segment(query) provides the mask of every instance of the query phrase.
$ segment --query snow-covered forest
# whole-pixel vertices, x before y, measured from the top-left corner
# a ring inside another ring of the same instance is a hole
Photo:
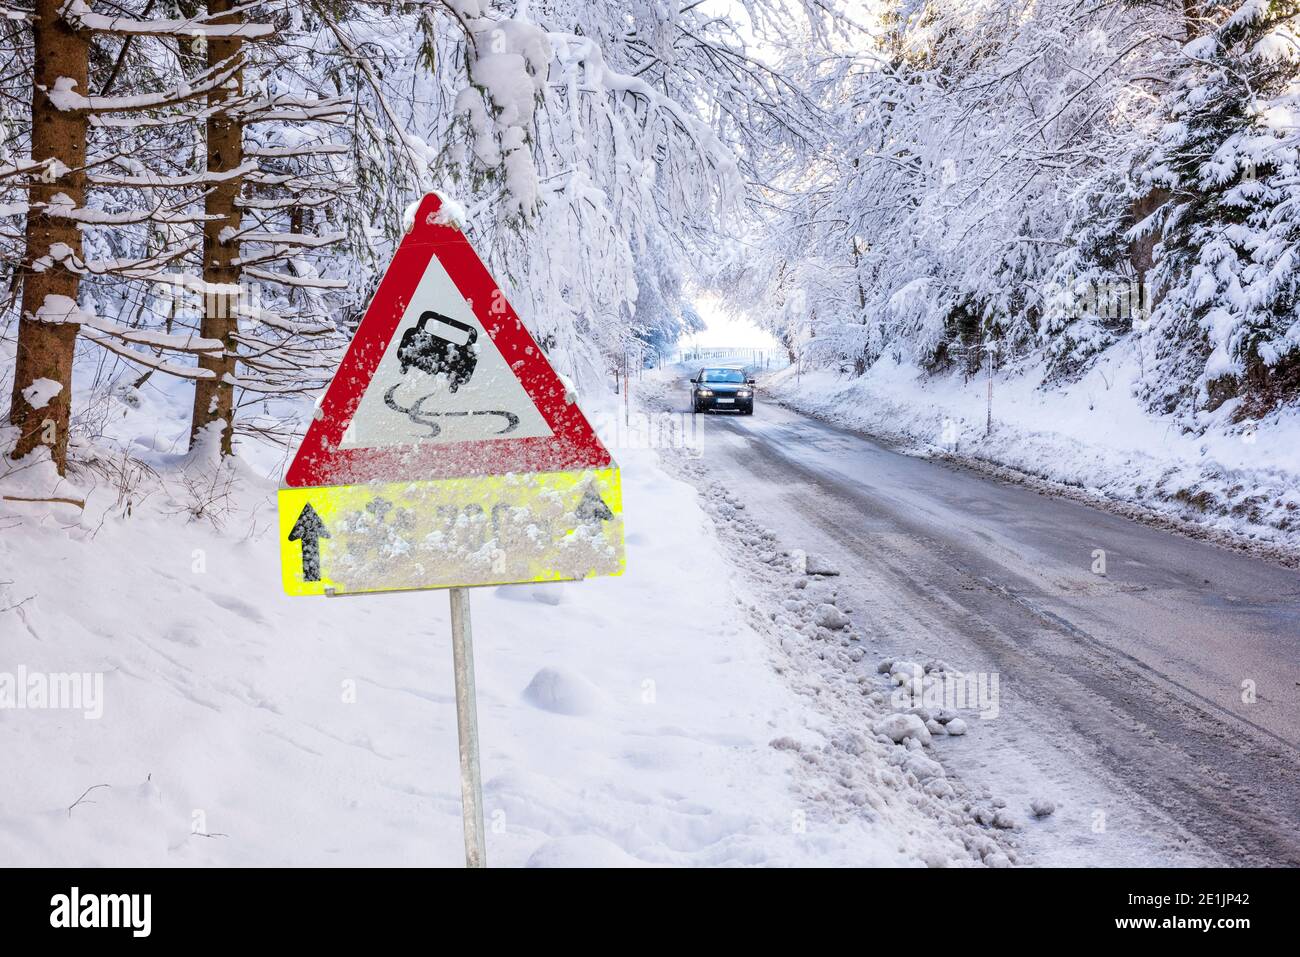
[[[62,467],[69,444],[94,435],[106,404],[161,376],[193,383],[192,434],[220,422],[228,452],[236,435],[292,436],[299,404],[279,400],[323,385],[401,231],[403,209],[432,189],[459,202],[467,228],[556,362],[587,388],[635,340],[665,347],[695,321],[689,296],[706,290],[774,331],[802,361],[860,374],[885,354],[937,370],[1042,361],[1049,383],[1076,377],[1108,349],[1134,350],[1141,358],[1143,401],[1195,429],[1226,404],[1236,417],[1263,415],[1300,393],[1297,261],[1296,3],[1280,2],[950,0],[913,2],[460,0],[423,2],[43,2],[5,7],[2,174],[5,374],[18,454],[46,445]]]
[[[465,227],[555,361],[581,383],[591,383],[631,340],[670,344],[681,327],[688,265],[714,262],[742,228],[757,172],[743,157],[785,119],[784,99],[797,95],[787,79],[749,54],[737,25],[694,4],[489,3],[485,0],[422,3],[308,2],[88,4],[53,0],[30,9],[6,8],[3,119],[4,326],[17,453],[48,445],[62,471],[70,444],[97,433],[96,417],[110,397],[127,400],[155,375],[193,382],[192,434],[220,422],[226,451],[240,432],[280,438],[293,434],[296,405],[277,400],[318,389],[326,381],[402,231],[404,210],[432,189],[458,202]],[[767,0],[752,5],[750,27],[774,33],[789,13]]]
[[[1300,342],[1295,245],[1300,232],[1297,108],[1297,4],[1256,0],[1241,3],[955,0],[943,3],[881,4],[870,21],[871,43],[829,35],[824,49],[806,48],[786,67],[814,102],[820,124],[811,173],[808,154],[787,153],[788,165],[766,167],[760,253],[744,265],[757,278],[755,300],[773,304],[763,318],[814,365],[833,364],[859,373],[885,355],[910,359],[924,368],[975,370],[1035,361],[1046,363],[1048,385],[1077,377],[1107,349],[1134,351],[1141,358],[1141,394],[1150,410],[1178,413],[1184,427],[1196,428],[1227,402],[1237,418],[1266,413],[1300,394]]]

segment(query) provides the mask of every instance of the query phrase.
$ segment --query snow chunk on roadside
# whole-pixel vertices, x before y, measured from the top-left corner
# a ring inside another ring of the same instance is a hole
[[[872,728],[873,733],[883,735],[896,743],[902,743],[909,739],[913,739],[924,745],[929,745],[931,741],[931,735],[920,718],[916,715],[896,713],[887,716],[873,723]]]
[[[23,398],[32,408],[37,410],[45,408],[50,401],[62,391],[62,384],[49,378],[38,378],[21,391]]]
[[[1049,816],[1055,812],[1057,806],[1050,800],[1040,798],[1036,798],[1030,801],[1030,809],[1034,817],[1039,818],[1044,818]]]
[[[587,715],[599,710],[603,697],[599,689],[581,676],[573,673],[563,672],[553,668],[543,668],[536,673],[523,693],[525,700],[539,709],[553,713],[574,716]]]
[[[838,576],[840,573],[838,569],[822,556],[814,554],[807,554],[805,561],[805,573],[811,575]]]
[[[850,623],[848,618],[837,606],[827,603],[822,603],[816,610],[816,625],[833,630],[840,630],[846,627]]]
[[[903,765],[910,772],[922,783],[934,779],[940,779],[945,777],[945,771],[939,763],[918,752],[912,752],[907,755]]]

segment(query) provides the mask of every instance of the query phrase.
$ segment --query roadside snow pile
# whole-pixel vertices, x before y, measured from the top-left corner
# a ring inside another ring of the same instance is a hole
[[[713,480],[706,463],[675,450],[665,450],[663,460],[697,486],[725,552],[743,574],[737,582],[749,622],[772,638],[773,667],[801,694],[814,701],[822,719],[804,735],[778,735],[769,742],[774,750],[799,756],[795,779],[802,793],[820,807],[822,819],[843,820],[865,817],[924,836],[923,860],[929,865],[975,863],[1000,867],[1019,862],[1016,847],[1004,834],[1005,815],[999,824],[992,795],[970,793],[949,779],[937,755],[939,738],[964,734],[967,729],[955,710],[923,706],[938,684],[957,673],[942,662],[919,664],[891,660],[883,670],[867,660],[867,648],[877,640],[869,622],[859,621],[834,580],[838,572],[827,565],[812,565],[824,574],[810,574],[805,552],[782,547],[773,531],[753,518],[726,486]]]
[[[779,401],[832,423],[898,441],[922,454],[944,456],[997,471],[1009,478],[1045,480],[1066,493],[1150,512],[1195,534],[1243,543],[1266,543],[1300,551],[1300,411],[1289,409],[1263,420],[1234,422],[1235,401],[1204,417],[1203,434],[1183,433],[1171,418],[1148,414],[1133,393],[1141,362],[1134,354],[1119,351],[1105,356],[1077,383],[1043,389],[1041,368],[1031,367],[994,377],[991,434],[986,434],[988,415],[987,378],[980,376],[966,381],[959,375],[925,376],[915,368],[883,358],[857,380],[822,371],[797,375],[791,368],[766,377],[763,387]]]

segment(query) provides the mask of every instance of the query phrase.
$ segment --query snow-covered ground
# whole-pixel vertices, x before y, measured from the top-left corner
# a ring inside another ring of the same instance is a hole
[[[1169,417],[1151,415],[1133,393],[1141,365],[1135,352],[1117,349],[1106,355],[1078,382],[1042,389],[1042,368],[1032,365],[994,376],[992,384],[992,430],[988,432],[988,377],[926,376],[913,366],[883,358],[858,379],[823,370],[800,373],[795,366],[764,378],[766,392],[792,407],[839,425],[895,439],[919,454],[945,455],[1049,481],[1075,494],[1141,509],[1190,531],[1227,543],[1265,545],[1281,557],[1300,553],[1300,412],[1293,407],[1257,422],[1231,423],[1235,400],[1208,417],[1203,434],[1186,433]]]
[[[104,437],[77,447],[78,473],[61,481],[43,459],[1,460],[0,547],[0,685],[8,678],[10,698],[0,712],[0,751],[10,772],[0,795],[1,865],[458,865],[463,859],[447,597],[431,592],[333,599],[291,599],[281,594],[274,496],[284,451],[246,442],[234,468],[220,467],[209,454],[182,455],[187,390],[148,387],[109,409]],[[482,589],[472,593],[489,860],[496,865],[970,864],[1007,862],[999,832],[965,809],[918,743],[886,744],[869,726],[891,710],[886,703],[827,709],[808,680],[792,680],[781,654],[738,602],[730,565],[692,487],[664,472],[653,450],[613,441],[624,474],[629,563],[624,577],[579,583]],[[40,682],[59,674],[86,675],[78,708],[17,708],[15,681]],[[600,411],[607,426],[619,416],[611,404]]]

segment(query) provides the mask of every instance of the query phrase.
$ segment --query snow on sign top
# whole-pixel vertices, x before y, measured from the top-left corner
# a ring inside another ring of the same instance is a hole
[[[440,198],[430,194],[421,203],[412,229],[401,242],[286,475],[286,486],[301,487],[607,467],[612,459],[577,406],[565,400],[567,390],[461,231],[438,220]]]

